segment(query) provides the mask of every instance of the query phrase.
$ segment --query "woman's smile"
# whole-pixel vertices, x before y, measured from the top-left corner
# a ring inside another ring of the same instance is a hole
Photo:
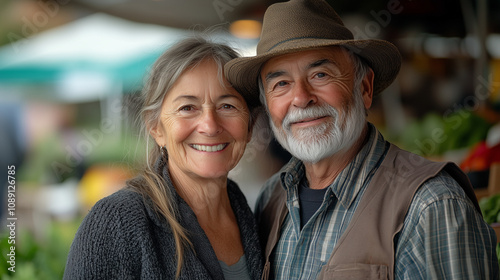
[[[190,144],[189,146],[198,151],[207,152],[218,152],[223,150],[230,144],[226,143],[222,143],[224,144],[209,145],[197,144]]]

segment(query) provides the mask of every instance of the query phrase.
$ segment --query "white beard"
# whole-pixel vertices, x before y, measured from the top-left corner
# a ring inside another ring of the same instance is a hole
[[[350,112],[344,112],[343,116],[340,120],[338,110],[328,104],[313,106],[302,109],[297,109],[288,112],[282,123],[282,128],[278,129],[270,118],[270,124],[278,142],[295,157],[305,162],[315,163],[325,158],[340,152],[347,151],[357,141],[361,134],[366,123],[364,102],[358,89],[354,94],[354,102],[348,110]],[[317,117],[330,116],[334,121],[310,127],[297,129],[294,134],[291,130],[291,123],[310,118],[319,118]]]

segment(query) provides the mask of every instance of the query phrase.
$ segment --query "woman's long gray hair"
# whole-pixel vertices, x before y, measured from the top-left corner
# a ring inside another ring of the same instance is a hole
[[[162,157],[162,148],[157,146],[149,132],[158,124],[164,98],[174,84],[184,72],[195,67],[203,61],[209,59],[214,61],[218,67],[218,74],[221,84],[223,84],[223,67],[225,63],[239,56],[233,49],[223,44],[212,42],[201,36],[195,36],[183,40],[171,47],[159,57],[152,67],[141,95],[141,108],[139,112],[140,122],[144,136],[152,146],[147,161],[147,165],[137,179],[129,181],[129,185],[136,191],[151,199],[157,212],[166,219],[172,230],[176,244],[177,262],[176,279],[180,276],[185,248],[192,245],[184,229],[178,221],[178,210],[174,199],[174,195],[166,185],[162,175],[155,169],[155,165]],[[258,104],[255,106],[255,100],[249,100],[245,98],[250,112],[250,130],[255,118],[254,114],[258,111]]]

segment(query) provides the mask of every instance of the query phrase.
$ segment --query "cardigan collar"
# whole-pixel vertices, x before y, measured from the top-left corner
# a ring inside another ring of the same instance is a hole
[[[174,197],[174,201],[177,203],[178,217],[181,225],[185,228],[196,251],[196,256],[206,269],[213,279],[224,279],[223,273],[215,253],[208,238],[198,222],[196,216],[185,200],[179,196],[174,186],[169,173],[167,161],[160,158],[154,166],[154,171],[161,175],[164,180],[166,187]],[[248,265],[251,270],[252,279],[260,279],[263,266],[261,250],[258,237],[256,224],[251,210],[249,207],[244,195],[239,188],[236,183],[229,179],[227,181],[227,190],[231,205],[237,220]],[[146,210],[150,218],[158,227],[163,228],[166,232],[171,232],[171,228],[162,216],[156,212],[152,202],[150,198],[146,198]]]
[[[178,194],[174,186],[169,173],[167,161],[159,158],[154,167],[156,172],[161,175],[169,192],[174,196],[174,200],[177,204],[177,217],[181,225],[185,229],[188,234],[188,237],[196,251],[195,255],[205,267],[207,273],[211,275],[212,279],[224,279],[223,273],[214,250],[213,249],[208,238],[198,222],[195,214],[184,199]],[[156,225],[167,230],[169,232],[171,232],[171,228],[163,217],[155,211],[153,204],[150,198],[147,199],[148,205],[147,210],[149,215]]]

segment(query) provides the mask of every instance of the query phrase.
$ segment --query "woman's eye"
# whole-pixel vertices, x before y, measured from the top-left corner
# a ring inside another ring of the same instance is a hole
[[[180,109],[179,107],[179,111],[192,111],[194,109],[192,105],[188,105],[184,106],[183,105]]]

